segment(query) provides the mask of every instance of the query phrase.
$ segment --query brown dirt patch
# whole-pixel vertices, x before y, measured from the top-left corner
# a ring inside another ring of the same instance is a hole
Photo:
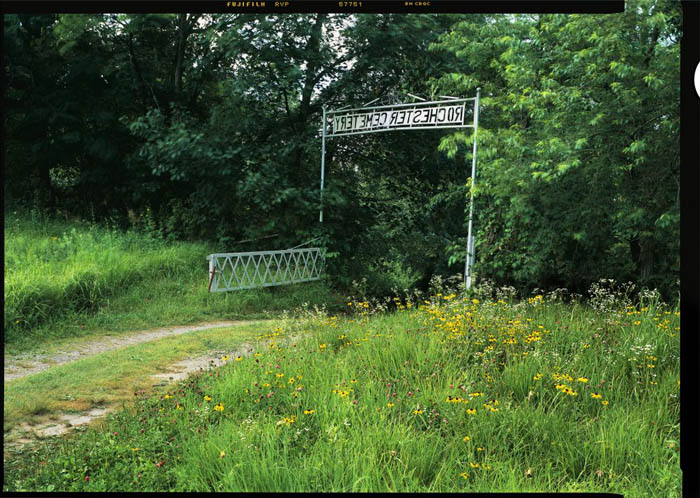
[[[94,407],[86,411],[78,411],[74,413],[53,413],[48,421],[35,424],[21,423],[4,435],[6,451],[19,451],[26,445],[30,445],[43,438],[63,435],[73,430],[83,430],[87,425],[100,419],[118,407],[106,405]],[[225,362],[221,359],[225,355],[229,356],[229,361],[233,361],[238,356],[246,356],[269,345],[270,341],[260,341],[254,345],[249,342],[241,344],[234,350],[209,351],[205,354],[184,359],[169,366],[168,372],[155,374],[150,377],[154,380],[154,387],[164,386],[171,382],[183,380],[192,372],[204,371],[221,366]],[[120,345],[113,347],[105,346],[109,349],[90,349],[89,344],[81,352],[92,351],[81,355],[74,359],[135,343],[188,332],[213,328],[254,323],[251,321],[219,322],[210,324],[187,327],[179,327],[150,331],[137,337],[127,337],[125,341],[117,341]],[[282,340],[288,344],[296,342],[300,337],[296,336]],[[54,365],[43,364],[43,368],[37,369],[22,376],[49,368]],[[7,373],[4,379],[8,380]],[[154,332],[160,335],[154,336]]]
[[[201,330],[250,324],[257,321],[220,321],[187,326],[167,327],[147,330],[130,333],[124,335],[103,337],[85,342],[75,349],[63,351],[53,354],[24,354],[13,356],[5,354],[4,380],[5,382],[39,372],[55,366],[71,362],[103,352],[122,348],[126,346],[157,339]]]

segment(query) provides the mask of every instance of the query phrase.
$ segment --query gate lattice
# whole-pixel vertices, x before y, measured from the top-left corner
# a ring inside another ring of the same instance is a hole
[[[325,248],[297,248],[288,250],[226,253],[212,254],[208,256],[210,276],[210,292],[220,292],[304,282],[320,279],[325,262]]]

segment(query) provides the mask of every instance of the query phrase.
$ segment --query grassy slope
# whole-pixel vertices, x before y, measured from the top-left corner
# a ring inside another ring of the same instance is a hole
[[[162,395],[141,399],[136,406],[108,418],[106,431],[81,434],[71,442],[58,442],[5,467],[5,489],[125,490],[374,491],[614,491],[630,496],[680,496],[678,316],[665,308],[606,312],[533,300],[529,304],[474,303],[453,298],[389,315],[367,316],[363,305],[354,320],[323,319],[307,329],[312,335],[292,348],[271,348],[229,364],[170,389],[170,399]]]
[[[5,273],[4,344],[6,354],[56,347],[56,341],[89,335],[94,337],[109,332],[119,332],[168,325],[180,325],[206,320],[265,318],[293,308],[325,304],[338,308],[340,301],[321,283],[315,282],[296,285],[214,294],[207,292],[208,277],[206,255],[222,249],[199,243],[168,243],[135,233],[126,233],[84,223],[70,223],[44,218],[32,218],[7,213],[5,229]]]

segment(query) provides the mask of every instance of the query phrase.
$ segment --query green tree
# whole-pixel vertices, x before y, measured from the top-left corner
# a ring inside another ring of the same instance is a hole
[[[436,88],[446,91],[472,91],[480,85],[484,96],[479,135],[479,171],[475,188],[477,208],[477,258],[479,275],[505,282],[513,279],[525,287],[567,286],[580,292],[599,277],[611,277],[671,291],[679,272],[679,139],[679,64],[680,8],[675,2],[640,0],[627,2],[624,14],[598,15],[493,16],[485,22],[458,22],[434,47],[467,59],[473,65],[471,73],[450,72],[435,81]],[[456,135],[443,140],[442,148],[453,155],[459,143],[469,141]]]

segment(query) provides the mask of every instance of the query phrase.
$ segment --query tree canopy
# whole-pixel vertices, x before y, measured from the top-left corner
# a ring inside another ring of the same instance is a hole
[[[673,292],[679,275],[679,73],[680,5],[672,0],[632,0],[623,13],[599,15],[335,14],[102,14],[4,15],[6,204],[33,203],[52,210],[109,220],[126,226],[145,222],[163,238],[216,240],[222,251],[285,248],[320,236],[330,251],[329,272],[341,287],[366,275],[374,293],[427,283],[433,275],[461,273],[464,263],[472,136],[468,130],[403,131],[335,138],[327,142],[324,223],[318,224],[321,108],[358,107],[376,99],[452,96],[471,97],[482,87],[475,190],[476,277],[527,289],[564,287],[580,292],[603,276]]]

